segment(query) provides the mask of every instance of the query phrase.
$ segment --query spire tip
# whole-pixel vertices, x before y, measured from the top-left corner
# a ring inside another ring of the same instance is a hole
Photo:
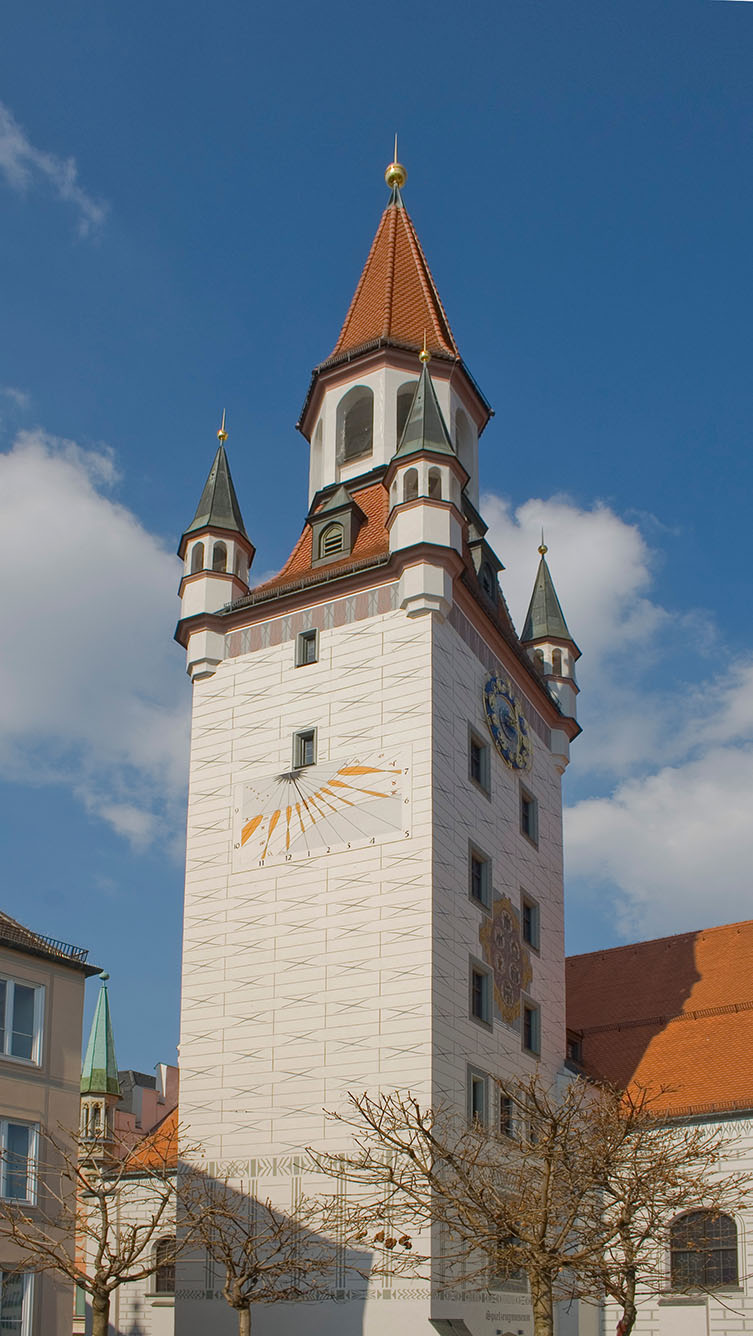
[[[228,434],[225,427],[225,410],[223,407],[221,426],[217,433],[217,440],[223,445],[228,438]]]

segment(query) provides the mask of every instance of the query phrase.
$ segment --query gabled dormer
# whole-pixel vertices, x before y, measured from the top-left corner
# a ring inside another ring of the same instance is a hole
[[[340,485],[318,505],[316,498],[306,521],[312,532],[312,566],[324,565],[337,560],[352,552],[359,530],[365,519],[364,514],[345,487]]]

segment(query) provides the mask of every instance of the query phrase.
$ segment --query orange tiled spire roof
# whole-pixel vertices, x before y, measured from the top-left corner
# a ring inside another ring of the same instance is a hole
[[[386,179],[392,190],[390,200],[380,222],[360,279],[336,344],[328,361],[379,340],[421,349],[425,335],[428,351],[459,359],[459,352],[414,226],[403,204],[400,189],[406,178],[405,169],[395,161],[387,168]]]

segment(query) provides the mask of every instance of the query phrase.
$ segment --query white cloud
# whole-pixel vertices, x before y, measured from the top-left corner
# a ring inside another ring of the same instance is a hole
[[[31,396],[26,392],[16,387],[8,386],[0,387],[0,394],[11,401],[19,410],[25,410],[29,408],[31,403]]]
[[[0,524],[8,557],[0,590],[0,623],[4,628],[0,656],[0,754],[6,773],[26,783],[67,783],[84,804],[136,844],[145,844],[156,831],[157,820],[181,801],[185,777],[188,694],[183,688],[181,653],[171,642],[171,630],[177,614],[178,563],[132,514],[106,494],[118,477],[111,452],[104,448],[89,450],[38,431],[21,431],[11,452],[0,454]]]
[[[72,205],[77,210],[79,218],[78,230],[80,236],[85,237],[102,225],[107,212],[107,205],[92,196],[79,185],[77,165],[74,158],[62,158],[35,147],[7,107],[0,101],[0,169],[10,187],[22,194],[34,185],[47,184],[61,200]]]
[[[577,669],[580,683],[579,714],[585,733],[574,743],[568,783],[580,797],[565,813],[566,884],[572,897],[610,899],[619,936],[633,938],[729,921],[750,914],[750,868],[753,864],[753,825],[750,796],[753,789],[753,668],[748,657],[714,676],[708,647],[722,644],[712,616],[703,610],[669,610],[651,597],[657,555],[645,538],[647,529],[656,543],[672,538],[674,530],[649,516],[630,523],[600,502],[586,509],[565,497],[531,499],[514,511],[504,499],[491,495],[482,499],[482,510],[490,526],[489,538],[507,567],[501,579],[517,626],[521,629],[534,581],[542,524],[550,551],[548,560],[568,624],[584,655]]]
[[[592,892],[612,894],[618,930],[624,938],[636,938],[704,927],[750,917],[753,856],[753,822],[751,818],[751,794],[753,790],[753,746],[711,747],[694,759],[621,784],[610,797],[580,801],[565,816],[567,877],[581,877]]]

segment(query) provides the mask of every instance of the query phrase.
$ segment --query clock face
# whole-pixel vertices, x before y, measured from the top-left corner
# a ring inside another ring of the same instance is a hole
[[[498,752],[511,768],[519,770],[529,770],[532,760],[532,740],[527,722],[509,679],[496,673],[486,683],[483,693],[487,722]]]
[[[345,761],[319,764],[283,772],[256,782],[242,782],[235,787],[233,805],[233,870],[306,860],[315,856],[410,837],[410,763],[404,754],[382,751],[354,756]]]

